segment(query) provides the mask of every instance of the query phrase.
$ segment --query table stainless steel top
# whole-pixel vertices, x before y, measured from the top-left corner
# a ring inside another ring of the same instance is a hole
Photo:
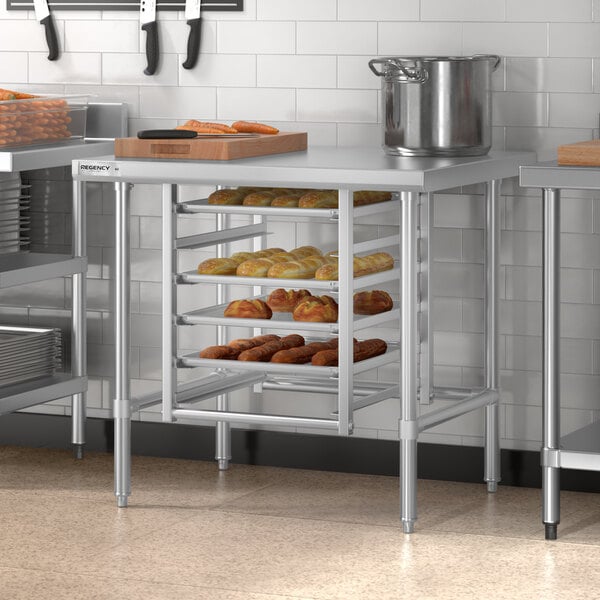
[[[73,178],[82,181],[98,180],[155,183],[173,183],[184,184],[217,182],[221,185],[251,184],[255,185],[325,187],[337,188],[341,183],[350,190],[363,188],[431,192],[476,183],[515,176],[520,165],[531,163],[536,159],[533,152],[493,152],[486,156],[455,158],[416,158],[387,156],[380,148],[366,147],[312,147],[306,151],[226,161],[192,161],[156,159],[126,159],[109,156],[96,157],[92,160],[75,160],[73,164]]]
[[[555,161],[549,161],[520,167],[520,186],[525,187],[550,188],[592,190],[596,190],[600,189],[600,168],[589,166],[570,166],[560,165]]]

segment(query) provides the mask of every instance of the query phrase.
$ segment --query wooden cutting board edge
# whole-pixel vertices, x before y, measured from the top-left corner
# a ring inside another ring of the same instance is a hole
[[[141,140],[137,138],[115,138],[115,156],[121,158],[175,159],[182,160],[232,160],[272,154],[285,153],[306,150],[308,137],[307,132],[281,132],[276,135],[263,135],[257,138],[243,138],[231,139],[221,138],[212,140],[208,139],[186,140],[181,139],[165,140]]]
[[[559,165],[580,166],[600,166],[600,140],[590,140],[586,141],[558,146],[558,153],[557,162]]]

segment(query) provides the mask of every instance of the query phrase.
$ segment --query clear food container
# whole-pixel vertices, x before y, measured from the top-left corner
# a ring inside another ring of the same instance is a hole
[[[16,99],[0,100],[0,149],[31,145],[48,144],[73,139],[82,139],[85,135],[88,96],[62,96],[21,94],[14,92]],[[0,94],[0,98],[10,97],[10,94]]]

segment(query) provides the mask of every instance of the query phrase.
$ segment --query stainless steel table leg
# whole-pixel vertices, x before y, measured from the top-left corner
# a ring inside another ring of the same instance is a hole
[[[498,390],[499,386],[498,349],[498,313],[500,213],[499,193],[501,181],[494,180],[487,183],[486,190],[486,280],[485,303],[486,312],[485,339],[486,358],[485,365],[485,386],[489,389]],[[485,407],[485,466],[484,479],[487,483],[488,492],[496,492],[498,483],[501,479],[500,451],[499,442],[499,403],[497,401]]]
[[[402,269],[401,284],[401,358],[400,381],[401,396],[400,445],[400,479],[401,517],[404,533],[412,533],[417,516],[417,406],[418,400],[417,377],[417,319],[418,299],[417,276],[417,219],[419,207],[419,193],[403,192],[399,195],[401,199],[401,265]]]
[[[131,427],[130,380],[129,362],[130,358],[130,232],[129,214],[130,185],[126,183],[115,183],[116,201],[115,219],[116,233],[115,286],[115,353],[116,357],[115,378],[116,393],[113,408],[113,415],[115,427],[114,456],[115,480],[115,492],[118,507],[126,507],[131,490],[131,452],[130,447]]]
[[[72,354],[71,365],[72,375],[78,377],[85,377],[87,373],[86,330],[87,325],[86,312],[86,272],[72,275]],[[80,257],[86,256],[86,184],[76,180],[73,184],[72,213],[72,250],[73,256]],[[86,393],[79,393],[72,396],[72,444],[74,455],[77,459],[83,459],[85,440],[86,400]]]
[[[559,277],[560,261],[560,190],[548,188],[543,190],[543,453],[543,457],[548,449],[559,449],[560,427],[560,368],[559,364],[560,326],[560,281]],[[560,468],[543,465],[542,470],[543,504],[543,518],[546,539],[557,539],[557,526],[560,521]]]
[[[219,421],[216,423],[215,436],[215,459],[220,471],[228,470],[230,461],[232,457],[231,448],[231,423],[224,421]],[[230,409],[229,394],[219,394],[216,399],[216,408],[220,411],[227,411]],[[230,215],[218,214],[216,217],[216,230],[223,230],[228,229],[230,225]],[[228,301],[228,292],[224,285],[220,284],[217,287],[217,304],[222,304]],[[223,344],[227,343],[226,334],[226,328],[222,326],[217,326],[217,344]],[[217,257],[221,258],[229,254],[226,249],[228,247],[223,245],[217,245]]]

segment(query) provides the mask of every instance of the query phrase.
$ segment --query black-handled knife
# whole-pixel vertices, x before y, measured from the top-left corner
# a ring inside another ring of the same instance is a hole
[[[144,72],[147,75],[153,75],[157,70],[159,59],[159,51],[158,28],[156,17],[156,0],[140,0],[140,15],[141,29],[146,32],[146,46],[145,50],[147,62],[147,66]]]
[[[182,66],[186,69],[191,69],[196,65],[199,55],[201,36],[201,0],[186,0],[185,7],[185,18],[190,28],[188,37],[187,50],[187,57]]]
[[[204,134],[189,130],[175,129],[159,129],[157,130],[142,130],[137,133],[137,137],[140,139],[189,139],[197,138],[210,139],[234,139],[259,137],[259,134],[250,133],[248,134],[229,134],[225,133],[209,134]]]
[[[49,52],[48,56],[48,60],[53,61],[59,57],[59,52],[58,39],[54,22],[49,10],[49,8],[47,0],[34,0],[34,10],[36,18],[40,24],[44,25],[45,31],[45,35],[47,42]]]

